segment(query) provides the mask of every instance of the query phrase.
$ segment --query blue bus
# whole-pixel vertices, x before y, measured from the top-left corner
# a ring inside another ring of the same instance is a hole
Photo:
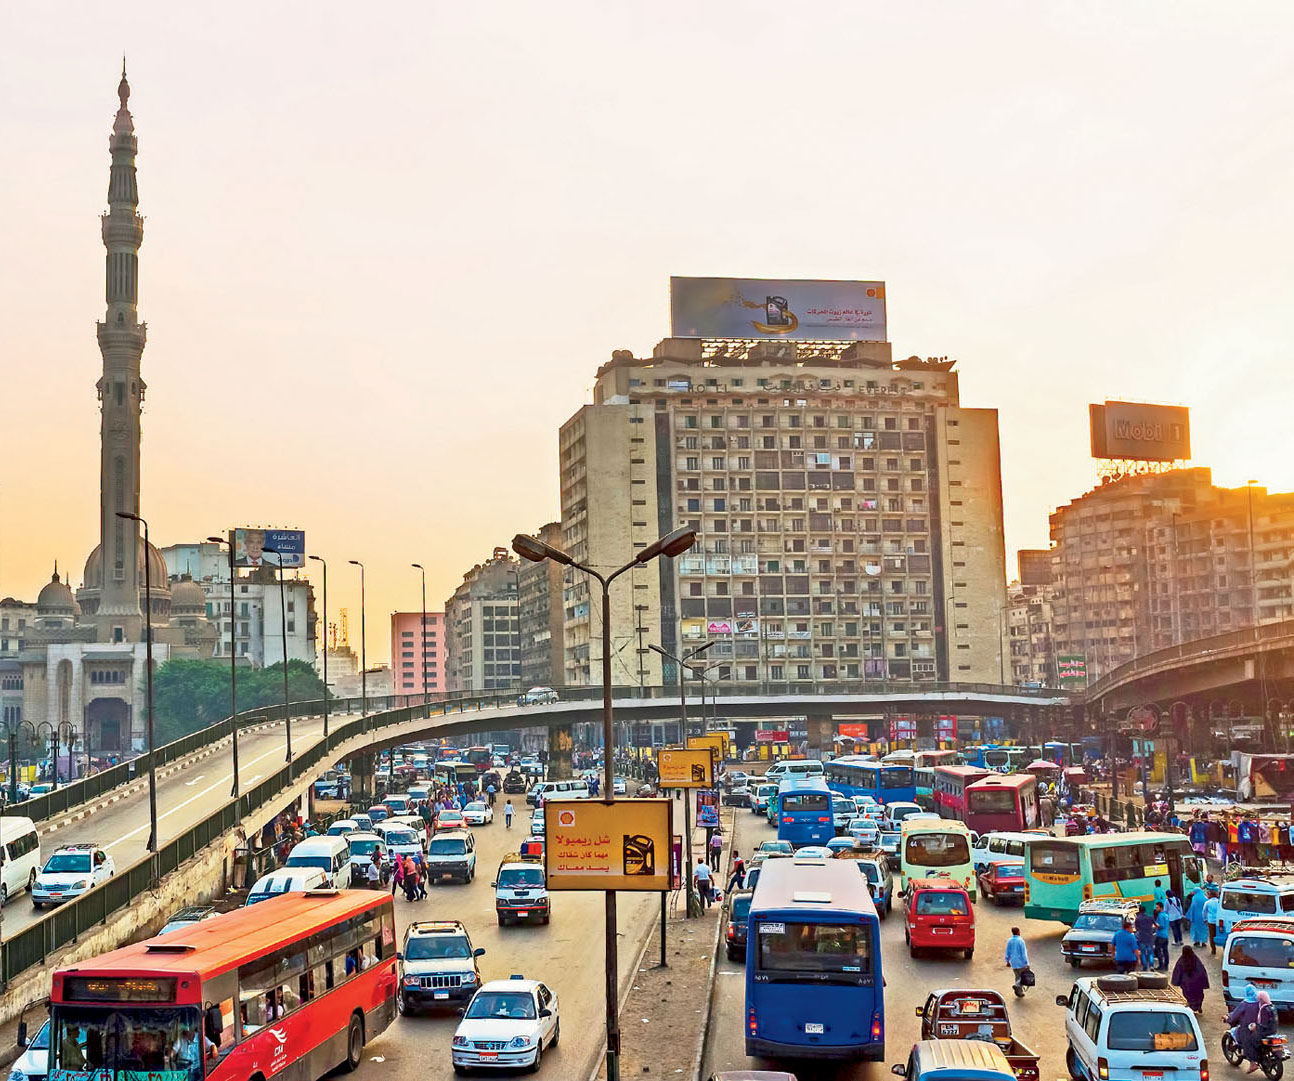
[[[821,776],[783,780],[780,784],[777,795],[777,815],[778,839],[791,842],[795,846],[824,845],[836,835],[830,789]]]
[[[896,801],[916,802],[915,770],[911,763],[888,763],[852,757],[843,757],[825,763],[827,783],[831,790],[846,796],[870,796],[878,803],[883,804]]]
[[[879,922],[864,875],[859,874],[853,861],[795,858],[765,861],[749,912],[745,992],[745,1054],[790,1059],[885,1060],[883,984]]]
[[[967,748],[962,752],[965,765],[1007,773],[1023,770],[1030,760],[1026,758],[1026,749],[1022,747],[986,744]]]

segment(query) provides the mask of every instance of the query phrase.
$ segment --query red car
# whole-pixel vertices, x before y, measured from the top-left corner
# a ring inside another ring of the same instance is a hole
[[[972,959],[975,943],[975,925],[970,896],[966,889],[947,878],[910,879],[905,908],[905,937],[911,956],[915,957],[919,949],[962,950],[966,959]]]
[[[435,831],[465,829],[467,825],[462,812],[458,810],[441,808],[438,813],[435,822]]]
[[[1023,905],[1025,880],[1022,862],[1000,861],[988,864],[977,876],[981,895],[998,905],[1006,903]]]

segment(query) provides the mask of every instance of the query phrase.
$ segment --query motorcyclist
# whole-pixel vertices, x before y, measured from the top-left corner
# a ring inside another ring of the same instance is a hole
[[[1257,989],[1252,985],[1246,985],[1243,1000],[1227,1015],[1226,1022],[1232,1026],[1231,1035],[1239,1047],[1243,1056],[1251,1064],[1246,1073],[1255,1073],[1260,1067],[1263,1038],[1274,1034],[1277,1030],[1277,1018],[1268,993]]]

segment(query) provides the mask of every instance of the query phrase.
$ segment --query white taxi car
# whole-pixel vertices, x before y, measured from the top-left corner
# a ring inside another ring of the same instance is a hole
[[[510,979],[487,982],[473,996],[452,1039],[451,1056],[454,1073],[461,1074],[476,1068],[515,1069],[522,1066],[538,1071],[544,1049],[556,1047],[560,1034],[557,996],[543,983],[514,975]]]
[[[58,904],[78,896],[105,881],[115,873],[115,866],[112,858],[101,845],[93,843],[63,845],[55,850],[37,876],[30,892],[34,908],[39,909],[46,904]]]
[[[478,825],[485,825],[493,822],[494,816],[493,809],[486,803],[482,801],[474,801],[468,803],[463,810],[463,817],[468,826]]]

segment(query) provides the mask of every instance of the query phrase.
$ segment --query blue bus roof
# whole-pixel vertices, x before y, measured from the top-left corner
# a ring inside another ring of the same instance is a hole
[[[830,793],[829,788],[824,777],[817,775],[812,776],[790,776],[780,781],[779,792],[813,792]]]
[[[852,861],[829,859],[807,859],[785,858],[764,861],[750,910],[752,917],[775,912],[784,915],[802,912],[807,916],[827,913],[877,918],[866,880]]]

